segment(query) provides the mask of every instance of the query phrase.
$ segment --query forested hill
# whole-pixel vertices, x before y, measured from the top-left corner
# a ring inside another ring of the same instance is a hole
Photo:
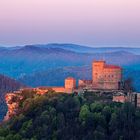
[[[27,91],[23,94],[24,98],[20,103],[19,110],[19,114],[11,119],[9,122],[3,124],[0,128],[0,138],[3,140],[23,140],[21,139],[28,140],[139,140],[140,136],[140,109],[135,107],[128,103],[124,104],[111,102],[110,96],[99,96],[100,94],[91,93],[87,93],[79,95],[72,95],[56,93],[51,91],[45,95],[37,95]]]
[[[20,87],[24,87],[24,85],[20,83],[15,80],[8,77],[0,74],[0,122],[3,118],[3,117],[7,110],[6,108],[4,96],[5,96],[5,93],[14,91],[20,88]]]

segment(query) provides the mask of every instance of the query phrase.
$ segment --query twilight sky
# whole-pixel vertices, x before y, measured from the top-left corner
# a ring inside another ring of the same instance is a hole
[[[93,46],[98,45],[136,45],[140,46],[140,0],[0,0],[0,45],[16,45],[48,43],[73,43]]]

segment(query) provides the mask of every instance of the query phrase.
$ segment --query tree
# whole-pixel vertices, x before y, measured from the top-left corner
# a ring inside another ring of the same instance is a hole
[[[81,108],[80,112],[79,117],[81,121],[86,121],[86,120],[88,117],[90,113],[89,106],[87,105],[83,105]]]
[[[95,130],[93,134],[94,137],[92,138],[95,140],[105,140],[105,136],[104,133],[100,132],[96,130]]]
[[[6,137],[8,134],[9,133],[7,129],[2,127],[0,129],[0,136],[2,137]]]
[[[94,112],[101,112],[103,108],[103,105],[101,103],[97,102],[93,103],[90,105],[90,107],[91,111]]]
[[[14,140],[21,140],[22,138],[20,134],[15,134],[17,135],[14,135],[13,139],[14,137]]]

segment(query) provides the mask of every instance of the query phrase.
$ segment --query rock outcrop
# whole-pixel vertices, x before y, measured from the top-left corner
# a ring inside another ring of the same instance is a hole
[[[24,85],[17,81],[11,78],[4,75],[1,75],[0,73],[0,121],[2,121],[7,111],[7,107],[5,101],[5,96],[8,92],[12,92],[16,90],[20,90],[18,89],[25,87]]]
[[[8,93],[5,97],[5,100],[7,104],[8,108],[8,110],[6,116],[4,117],[4,121],[6,121],[10,119],[10,118],[18,113],[19,104],[20,102],[23,98],[24,97],[19,94],[12,93]]]

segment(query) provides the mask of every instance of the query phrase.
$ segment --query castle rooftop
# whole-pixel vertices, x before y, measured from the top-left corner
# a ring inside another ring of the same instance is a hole
[[[105,65],[104,68],[115,69],[123,69],[119,66],[113,65]]]

